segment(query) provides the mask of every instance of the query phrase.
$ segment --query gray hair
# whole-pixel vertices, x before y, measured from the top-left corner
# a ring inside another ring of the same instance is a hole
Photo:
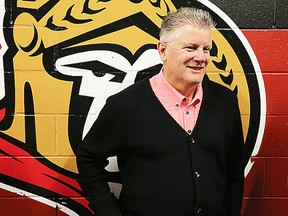
[[[160,40],[168,42],[169,39],[170,41],[172,36],[171,32],[172,32],[177,28],[186,24],[190,24],[196,27],[202,28],[210,30],[214,28],[215,28],[216,24],[213,20],[211,15],[206,11],[199,9],[191,7],[182,7],[176,12],[171,12],[166,15],[163,20],[161,25],[160,32]]]

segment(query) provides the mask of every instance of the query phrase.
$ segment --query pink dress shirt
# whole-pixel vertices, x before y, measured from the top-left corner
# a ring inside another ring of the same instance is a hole
[[[191,134],[195,126],[198,116],[202,101],[203,97],[203,93],[202,84],[200,83],[196,89],[194,97],[191,101],[180,93],[168,82],[164,76],[162,70],[160,73],[154,76],[149,80],[153,91],[163,106],[167,111],[182,128],[189,134]]]

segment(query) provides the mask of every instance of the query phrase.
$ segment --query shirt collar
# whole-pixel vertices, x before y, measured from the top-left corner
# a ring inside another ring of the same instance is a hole
[[[191,105],[195,105],[202,101],[203,95],[202,83],[199,83],[195,91],[194,97],[193,97],[192,101],[191,101],[180,93],[168,82],[164,76],[163,71],[161,70],[157,77],[157,84],[159,88],[160,88],[162,92],[167,98],[171,103],[177,107]]]

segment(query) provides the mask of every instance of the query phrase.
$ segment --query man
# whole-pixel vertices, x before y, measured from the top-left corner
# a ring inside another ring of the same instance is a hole
[[[108,99],[98,118],[81,144],[78,151],[77,160],[83,192],[89,197],[90,206],[97,216],[191,216],[195,215],[214,216],[239,216],[242,201],[244,174],[244,147],[242,129],[237,99],[236,95],[224,87],[209,80],[205,75],[207,65],[209,61],[211,45],[210,32],[214,27],[214,23],[208,12],[193,8],[182,8],[174,13],[170,13],[164,18],[160,32],[160,41],[158,45],[159,54],[163,62],[163,67],[160,73],[151,78],[140,81]],[[119,202],[110,191],[107,181],[107,173],[104,168],[107,164],[107,157],[117,155],[119,170],[122,183],[122,189]]]

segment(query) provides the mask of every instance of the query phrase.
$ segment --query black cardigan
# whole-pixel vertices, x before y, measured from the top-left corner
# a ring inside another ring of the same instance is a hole
[[[97,216],[117,216],[121,214],[129,216],[190,216],[194,215],[215,216],[229,215],[239,216],[242,202],[244,174],[244,148],[242,128],[237,99],[236,95],[226,88],[207,79],[203,80],[203,89],[204,93],[203,100],[196,125],[191,135],[184,131],[169,114],[161,104],[153,92],[148,79],[140,81],[108,99],[99,116],[80,146],[77,155],[77,162],[80,175],[80,184],[85,195],[89,197],[90,206]],[[119,202],[110,191],[107,181],[107,173],[104,168],[107,164],[107,157],[117,155],[122,185],[123,185]]]

